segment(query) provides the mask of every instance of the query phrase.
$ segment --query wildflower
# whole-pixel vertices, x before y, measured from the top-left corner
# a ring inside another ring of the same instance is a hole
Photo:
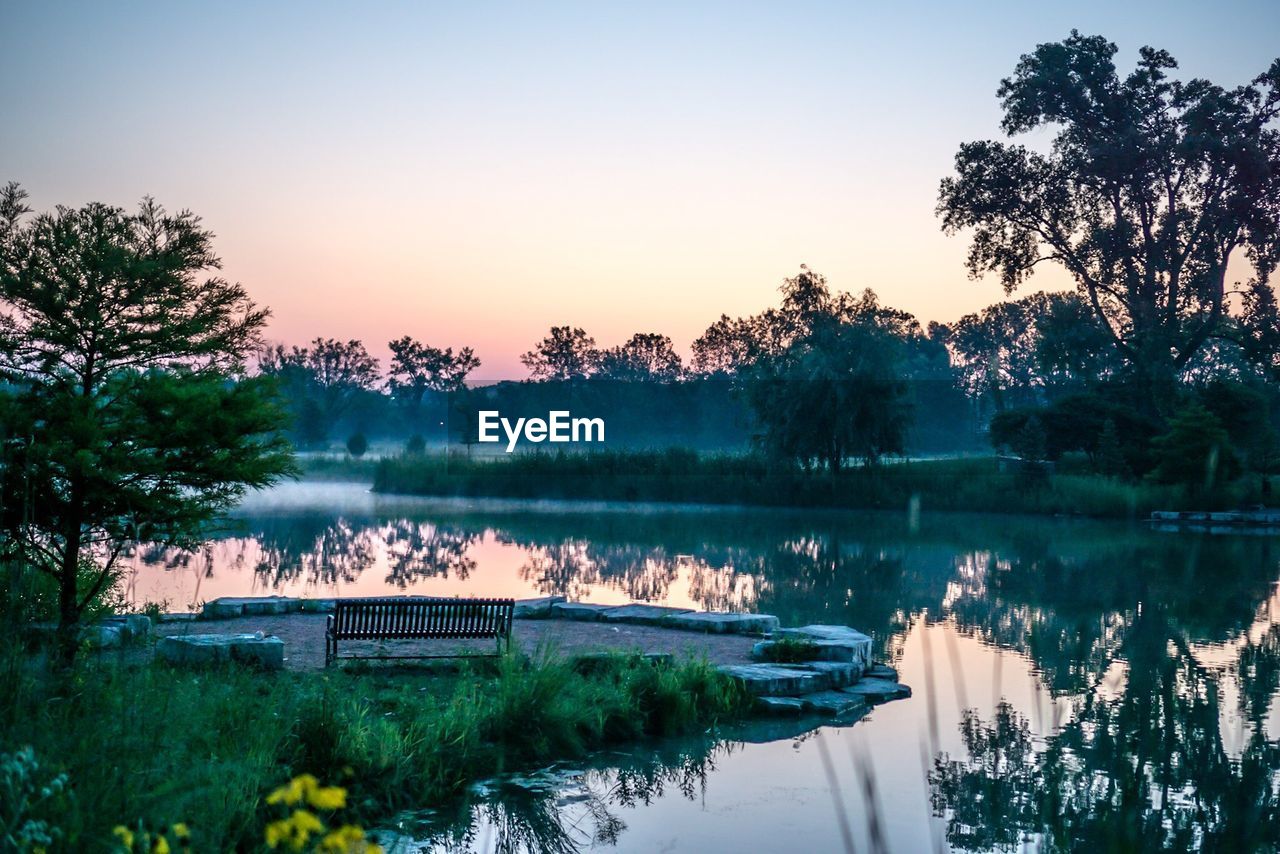
[[[346,825],[327,834],[321,841],[318,847],[319,851],[329,854],[349,854],[353,851],[359,851],[364,840],[364,832],[360,828],[350,825]]]
[[[318,787],[307,793],[307,801],[313,808],[328,810],[343,809],[346,805],[346,790],[340,787]]]
[[[282,803],[287,806],[292,806],[296,805],[305,799],[309,793],[318,787],[318,781],[312,774],[303,774],[294,778],[287,784],[273,791],[267,798],[267,804],[277,804]]]
[[[150,850],[152,854],[171,854],[171,849],[166,837],[162,835],[157,835]]]
[[[122,825],[114,827],[112,832],[120,841],[123,848],[127,851],[133,851],[134,834],[128,828]]]

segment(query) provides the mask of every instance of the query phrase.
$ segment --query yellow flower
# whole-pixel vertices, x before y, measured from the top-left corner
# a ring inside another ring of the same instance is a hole
[[[265,840],[268,848],[275,850],[281,842],[285,841],[290,837],[292,830],[292,826],[289,821],[285,820],[270,822],[265,829]]]
[[[181,839],[189,837],[190,835],[189,827],[185,823],[179,822],[173,825],[172,829],[175,836]]]
[[[112,834],[120,840],[123,849],[131,852],[133,848],[134,837],[132,832],[122,824],[113,828]]]
[[[166,837],[159,834],[155,839],[151,849],[152,854],[171,854],[171,850]]]
[[[313,808],[328,810],[340,809],[346,807],[346,790],[340,787],[319,787],[310,791],[307,795],[307,801]]]
[[[360,843],[364,841],[364,832],[360,828],[350,825],[346,825],[327,834],[321,841],[319,845],[319,851],[329,854],[349,854],[364,850]]]
[[[291,780],[288,784],[273,791],[267,798],[267,804],[273,804],[282,803],[288,806],[296,805],[306,798],[309,793],[318,787],[318,781],[312,774],[302,774]]]

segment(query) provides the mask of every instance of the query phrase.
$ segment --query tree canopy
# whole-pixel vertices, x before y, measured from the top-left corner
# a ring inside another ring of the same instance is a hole
[[[65,652],[74,649],[74,628],[87,604],[109,583],[118,556],[134,542],[193,545],[220,514],[234,505],[246,489],[268,485],[291,471],[291,456],[279,432],[284,420],[266,383],[240,377],[246,357],[256,348],[267,313],[252,303],[243,288],[219,277],[212,235],[191,212],[168,213],[148,197],[134,213],[97,203],[29,217],[24,192],[14,183],[0,191],[0,406],[0,428],[5,439],[3,475],[4,545],[9,555],[46,573],[56,583]]]
[[[1136,69],[1122,78],[1114,62],[1117,46],[1100,37],[1073,33],[1061,42],[1042,44],[1020,60],[1012,76],[1001,81],[1002,128],[1009,137],[1048,126],[1056,132],[1048,152],[991,140],[964,143],[955,157],[955,175],[942,180],[938,208],[946,232],[971,232],[968,263],[971,274],[998,273],[1007,292],[1012,292],[1042,263],[1058,264],[1070,273],[1134,375],[1147,408],[1168,410],[1175,376],[1212,337],[1232,331],[1222,323],[1229,309],[1228,264],[1237,256],[1247,260],[1254,272],[1240,329],[1257,350],[1273,342],[1274,299],[1268,282],[1280,254],[1280,58],[1249,84],[1229,89],[1198,78],[1183,83],[1167,76],[1178,65],[1169,53],[1144,46]]]

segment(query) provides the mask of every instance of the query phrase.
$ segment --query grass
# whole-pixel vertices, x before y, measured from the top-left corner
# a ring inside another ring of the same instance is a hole
[[[1079,461],[1067,460],[1053,473],[1026,472],[990,457],[913,461],[850,469],[838,474],[810,471],[748,455],[702,455],[686,450],[661,451],[613,451],[559,454],[517,454],[497,460],[471,459],[461,454],[383,458],[374,470],[374,488],[377,492],[443,496],[666,502],[896,510],[916,506],[923,510],[1076,515],[1104,518],[1143,518],[1155,509],[1221,509],[1259,501],[1254,483],[1240,481],[1210,493],[1192,493],[1184,488],[1141,481],[1131,482],[1089,473]]]
[[[194,850],[256,850],[262,846],[265,793],[302,772],[344,786],[349,793],[346,819],[373,826],[401,810],[443,804],[460,795],[472,781],[651,735],[672,735],[699,729],[746,712],[747,698],[705,662],[653,663],[634,656],[616,655],[584,672],[551,654],[507,656],[488,668],[443,675],[403,668],[271,674],[236,668],[193,672],[113,655],[85,659],[67,674],[46,669],[40,660],[15,651],[6,652],[0,673],[9,687],[0,700],[0,754],[31,746],[46,778],[66,773],[70,794],[38,803],[26,819],[45,819],[61,830],[62,850],[110,850],[112,826],[140,821],[153,828],[181,821],[192,827]]]

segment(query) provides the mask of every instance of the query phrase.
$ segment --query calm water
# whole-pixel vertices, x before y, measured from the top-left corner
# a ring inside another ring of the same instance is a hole
[[[879,707],[850,727],[755,726],[690,741],[657,744],[490,785],[455,812],[407,816],[405,829],[429,851],[841,851],[847,835],[856,851],[1013,850],[1088,840],[1091,846],[1241,849],[1241,840],[1280,828],[1280,598],[1280,541],[1269,537],[1154,533],[1137,526],[1064,521],[923,515],[914,525],[905,515],[511,504],[375,497],[349,484],[300,484],[256,496],[244,505],[235,529],[197,554],[137,555],[128,588],[135,601],[166,601],[174,611],[221,595],[414,593],[523,596],[557,593],[596,603],[635,600],[774,613],[786,624],[850,624],[868,633],[914,691],[913,698]],[[1069,832],[1055,815],[1072,815]]]

